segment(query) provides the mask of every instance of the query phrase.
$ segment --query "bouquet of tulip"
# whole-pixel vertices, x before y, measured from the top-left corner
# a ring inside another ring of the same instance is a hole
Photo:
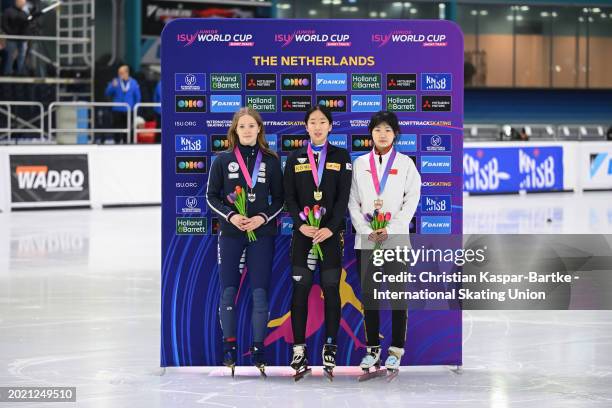
[[[373,230],[377,230],[382,228],[386,228],[386,227],[391,219],[391,212],[381,212],[376,208],[372,214],[368,213],[364,215],[365,220],[370,224],[370,226]],[[381,241],[375,243],[374,250],[380,249],[382,245]]]
[[[247,218],[246,207],[246,195],[244,190],[238,184],[235,188],[234,192],[231,193],[226,197],[229,202],[235,206],[239,214]],[[256,236],[254,231],[246,231],[249,242],[256,241]]]
[[[325,215],[326,211],[325,207],[322,207],[318,205],[314,205],[312,209],[306,205],[303,210],[303,211],[298,214],[301,220],[307,223],[307,225],[312,226],[319,228],[321,220],[321,218]],[[323,254],[319,243],[313,245],[312,249],[316,258],[323,260]]]

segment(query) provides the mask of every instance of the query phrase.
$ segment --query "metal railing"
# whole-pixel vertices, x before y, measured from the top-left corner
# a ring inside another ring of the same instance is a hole
[[[161,133],[161,128],[137,128],[137,124],[138,110],[142,107],[161,107],[161,103],[154,103],[145,102],[141,103],[136,103],[132,111],[133,118],[132,122],[134,127],[132,135],[131,143],[138,144],[138,137],[137,137],[139,133]]]
[[[59,133],[77,133],[98,134],[121,133],[126,135],[126,141],[130,139],[130,135],[132,127],[132,116],[129,104],[122,102],[54,102],[49,105],[48,112],[48,127],[50,139],[53,139],[53,136]],[[86,128],[57,128],[53,126],[53,111],[59,107],[72,107],[76,109],[81,108],[86,108],[90,111],[89,120],[89,124],[94,123],[93,127],[90,126]],[[104,128],[100,129],[95,127],[95,111],[92,110],[97,107],[126,107],[126,128]],[[91,137],[88,142],[92,142]]]
[[[42,143],[44,135],[43,118],[44,106],[39,102],[8,101],[0,101],[0,106],[6,106],[6,109],[0,109],[0,113],[5,113],[7,118],[7,128],[0,128],[0,133],[7,133],[7,141],[10,143],[13,133],[38,133]],[[13,114],[12,106],[24,106],[37,107],[40,111],[40,115],[36,118],[40,124],[37,128],[29,122]],[[12,126],[13,116],[15,116],[15,120],[21,123],[21,125],[26,127],[18,128],[13,128]]]

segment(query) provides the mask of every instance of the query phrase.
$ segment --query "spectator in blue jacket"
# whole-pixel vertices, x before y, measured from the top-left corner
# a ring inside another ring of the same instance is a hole
[[[123,65],[118,68],[118,77],[113,79],[108,85],[105,92],[106,96],[111,98],[113,102],[123,102],[129,105],[129,110],[124,106],[112,106],[113,128],[120,129],[126,129],[127,125],[127,116],[137,103],[141,102],[141,96],[139,84],[130,75],[129,66]],[[127,143],[127,138],[128,134],[124,133],[115,133],[113,136],[116,143]]]

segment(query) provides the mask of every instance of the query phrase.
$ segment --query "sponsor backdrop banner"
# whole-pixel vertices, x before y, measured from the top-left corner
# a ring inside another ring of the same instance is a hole
[[[83,205],[83,201],[89,201],[90,197],[89,185],[88,154],[15,155],[11,153],[10,158],[11,184],[11,203],[33,203],[66,202],[66,206],[75,201],[79,201],[78,205]]]
[[[556,191],[563,190],[563,150],[562,146],[554,147],[536,147],[477,148],[464,148],[463,159],[464,183],[464,190],[471,193],[502,193],[523,191]]]
[[[163,195],[162,200],[162,307],[161,366],[219,365],[221,361],[221,331],[218,316],[219,288],[216,251],[219,218],[203,204],[208,173],[217,153],[227,149],[226,135],[233,114],[240,106],[250,106],[262,113],[269,144],[279,153],[283,167],[290,152],[305,145],[304,112],[314,104],[329,106],[335,119],[329,142],[348,149],[354,158],[371,150],[373,145],[366,126],[373,113],[385,109],[396,111],[400,119],[401,133],[396,148],[414,161],[422,176],[422,199],[410,227],[409,233],[462,235],[463,37],[456,24],[444,21],[310,20],[227,20],[176,20],[166,26],[162,38],[163,133],[162,150]],[[404,365],[461,364],[462,319],[460,311],[410,311]],[[269,331],[265,340],[267,356],[271,365],[288,365],[291,354],[292,333],[290,321],[291,288],[289,252],[292,221],[287,213],[280,213],[271,282]],[[353,230],[347,213],[343,273],[340,287],[343,309],[337,356],[339,365],[357,365],[364,352],[363,314],[355,261]],[[321,365],[320,350],[323,340],[322,290],[315,279],[309,316],[309,356],[312,365]],[[245,278],[237,296],[239,364],[251,364],[247,354],[251,341],[250,309],[251,293]],[[380,330],[389,334],[381,341],[386,348],[390,340],[390,319],[384,314]]]

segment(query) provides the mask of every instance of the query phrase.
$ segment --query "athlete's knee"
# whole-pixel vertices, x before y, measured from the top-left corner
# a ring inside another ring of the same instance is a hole
[[[233,286],[227,286],[229,287],[225,287],[222,291],[221,298],[221,307],[225,309],[226,310],[232,310],[235,303],[235,299],[237,292],[237,288]]]
[[[268,312],[268,304],[267,291],[262,288],[255,288],[252,293],[253,303],[253,310],[257,312]]]
[[[340,275],[340,269],[327,269],[321,271],[321,285],[324,290],[328,289],[337,291],[339,287]]]
[[[299,267],[293,267],[292,276],[293,281],[295,287],[304,287],[309,289],[312,285],[313,276],[312,278],[312,272],[305,268]]]

